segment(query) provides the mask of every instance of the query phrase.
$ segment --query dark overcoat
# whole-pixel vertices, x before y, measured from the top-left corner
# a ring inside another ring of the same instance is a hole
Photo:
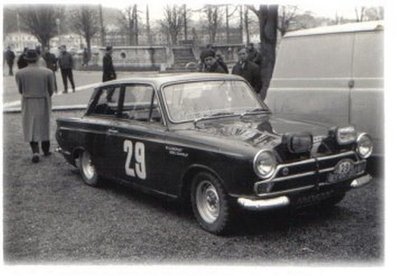
[[[250,61],[246,61],[244,62],[238,61],[232,70],[232,74],[240,75],[241,76],[245,78],[251,85],[257,93],[261,93],[260,92],[262,85],[261,77],[260,72],[260,68],[254,63]]]
[[[22,96],[21,102],[22,124],[24,136],[24,140],[27,142],[31,142],[50,141],[50,127],[51,103],[51,99],[54,89],[54,76],[52,71],[46,68],[41,67],[37,64],[30,64],[26,67],[18,71],[15,76],[18,88],[18,90]]]
[[[113,65],[112,56],[109,54],[105,54],[103,58],[103,72],[102,81],[104,82],[116,79],[116,75],[115,70]]]

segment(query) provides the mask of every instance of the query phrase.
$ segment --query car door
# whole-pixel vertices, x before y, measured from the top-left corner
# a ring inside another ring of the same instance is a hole
[[[113,173],[115,177],[129,183],[139,185],[146,189],[154,190],[163,193],[167,193],[167,188],[163,185],[164,153],[164,135],[166,128],[163,121],[154,87],[147,84],[129,84],[122,87],[122,98],[120,102],[121,107],[117,123],[112,126],[107,137],[109,146],[106,154],[111,161],[112,159],[114,169]]]
[[[113,178],[114,176],[113,172],[116,170],[115,163],[113,159],[117,159],[117,156],[109,155],[111,148],[112,132],[117,125],[119,120],[118,116],[119,112],[120,91],[121,85],[110,85],[108,86],[104,86],[99,89],[91,101],[86,117],[88,125],[88,129],[87,130],[90,134],[85,142],[86,149],[91,153],[94,165],[95,165],[99,174],[106,177]]]

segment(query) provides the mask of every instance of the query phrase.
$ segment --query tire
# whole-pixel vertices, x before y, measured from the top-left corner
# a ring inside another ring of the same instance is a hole
[[[81,176],[83,180],[87,185],[95,187],[99,187],[100,185],[99,177],[96,169],[94,165],[92,164],[91,155],[88,151],[82,151],[79,156],[79,161],[78,165],[80,173]]]
[[[232,213],[230,201],[221,184],[218,178],[214,177],[212,174],[205,172],[200,172],[193,178],[192,182],[191,197],[192,208],[196,219],[202,228],[211,233],[217,234],[218,235],[226,233],[230,228],[232,217]]]

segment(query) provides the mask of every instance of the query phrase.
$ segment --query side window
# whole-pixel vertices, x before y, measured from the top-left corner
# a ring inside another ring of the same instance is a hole
[[[137,85],[129,85],[125,87],[125,91],[124,100],[122,108],[122,117],[134,120],[142,121],[147,122],[161,122],[161,115],[159,107],[158,102],[157,96],[152,86],[139,84]]]
[[[120,97],[120,87],[110,86],[112,87],[105,87],[100,90],[97,96],[94,100],[92,104],[88,113],[91,114],[103,115],[107,115],[111,116],[117,114],[119,97]]]

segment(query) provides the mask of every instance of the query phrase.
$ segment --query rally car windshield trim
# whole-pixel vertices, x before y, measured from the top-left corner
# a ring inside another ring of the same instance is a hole
[[[168,114],[169,118],[172,123],[181,123],[201,120],[204,118],[212,118],[225,117],[244,114],[253,110],[258,111],[269,111],[258,100],[252,89],[248,86],[246,82],[239,80],[211,80],[203,82],[193,81],[180,83],[170,84],[162,88],[162,92],[166,110]]]

